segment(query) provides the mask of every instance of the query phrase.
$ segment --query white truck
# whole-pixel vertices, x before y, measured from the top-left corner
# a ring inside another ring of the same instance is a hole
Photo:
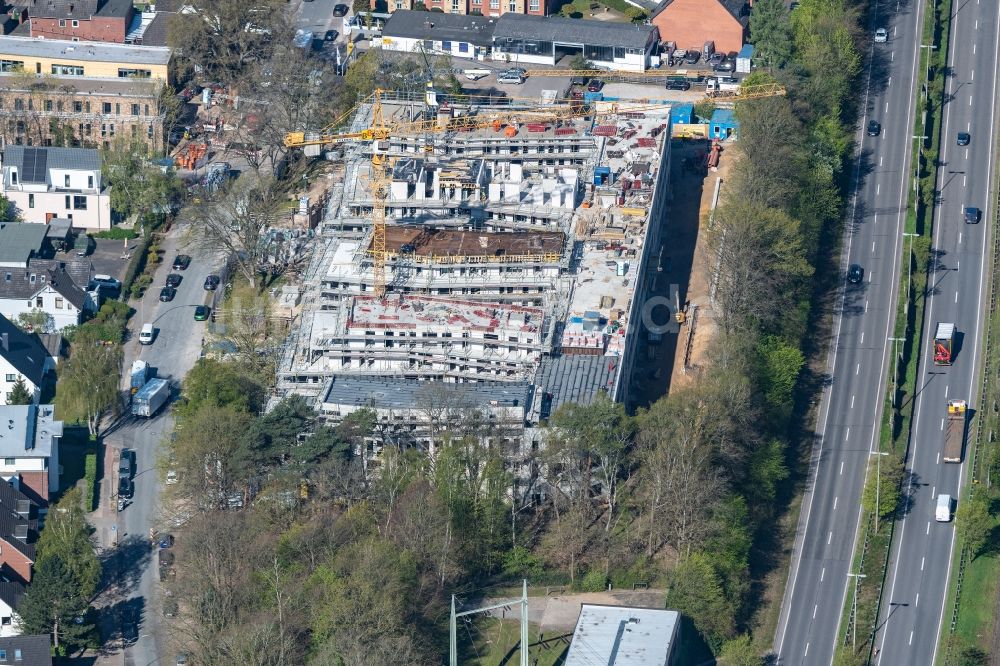
[[[939,494],[936,501],[935,518],[936,522],[950,522],[952,515],[951,509],[952,507],[952,497],[948,494]]]
[[[739,92],[741,83],[736,78],[730,77],[715,77],[709,78],[706,82],[706,93],[711,95],[723,92]]]
[[[155,378],[150,380],[134,395],[132,403],[132,415],[150,418],[168,401],[170,394],[169,382],[165,379]]]

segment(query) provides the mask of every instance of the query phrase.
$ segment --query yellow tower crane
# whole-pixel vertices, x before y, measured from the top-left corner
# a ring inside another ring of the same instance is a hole
[[[357,106],[339,118],[327,128],[318,133],[292,132],[285,135],[284,146],[291,148],[331,145],[353,142],[372,142],[370,184],[373,200],[371,219],[373,228],[372,252],[374,290],[378,298],[385,297],[386,231],[385,209],[389,191],[389,171],[393,160],[381,151],[377,143],[393,136],[417,136],[421,134],[471,130],[522,124],[528,122],[550,122],[588,116],[600,117],[616,115],[623,111],[638,112],[664,109],[664,103],[647,100],[625,100],[604,103],[598,108],[586,105],[578,100],[556,100],[542,104],[536,99],[500,98],[470,95],[448,95],[448,101],[457,104],[465,104],[476,111],[443,120],[436,118],[387,123],[381,101],[388,92],[377,88],[372,95],[372,121],[368,128],[355,132],[336,132],[335,128],[356,112]],[[739,101],[784,95],[786,90],[778,84],[761,84],[741,87],[739,91],[713,95]],[[509,107],[494,105],[508,102]]]

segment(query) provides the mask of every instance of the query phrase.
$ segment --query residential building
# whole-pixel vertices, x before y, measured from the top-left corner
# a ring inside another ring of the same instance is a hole
[[[701,51],[706,42],[712,41],[717,52],[740,52],[746,38],[751,4],[746,0],[662,0],[651,16],[651,23],[658,28],[661,41],[673,41],[678,48]]]
[[[515,63],[554,65],[564,57],[580,54],[596,67],[627,71],[644,71],[649,67],[659,40],[656,27],[649,25],[551,17],[546,18],[509,12],[498,19],[493,34],[493,59]]]
[[[382,49],[412,53],[425,52],[437,55],[446,55],[469,59],[483,59],[491,51],[493,30],[497,19],[469,15],[415,11],[400,10],[394,12],[385,24],[382,31]]]
[[[75,228],[97,231],[111,229],[110,193],[103,185],[100,155],[96,149],[12,146],[8,145],[0,154],[0,166],[2,170],[2,194],[16,206],[18,214],[25,222],[46,223],[55,218],[69,218]]]
[[[0,72],[22,71],[31,74],[42,74],[60,76],[113,78],[150,78],[168,81],[168,66],[172,52],[167,47],[130,45],[99,42],[75,42],[66,40],[44,39],[7,35],[0,37]]]
[[[165,115],[159,105],[163,81],[130,78],[112,79],[85,77],[57,77],[6,73],[0,75],[0,145],[52,146],[106,148],[118,137],[142,139],[153,153],[162,148]]]
[[[0,639],[21,635],[20,620],[16,613],[25,592],[26,587],[22,582],[14,580],[4,580],[0,575]],[[5,662],[0,661],[0,666]]]
[[[78,281],[86,286],[92,277],[90,262],[62,262],[54,260],[32,260],[26,269],[0,269],[0,314],[12,321],[17,321],[21,314],[45,313],[47,322],[37,333],[52,333],[82,323],[84,312],[96,310],[96,301],[92,295],[79,286]]]
[[[44,2],[35,2],[28,7],[30,34],[32,38],[37,38],[78,41],[90,41],[123,43],[135,12],[131,0],[48,0]]]
[[[10,483],[0,481],[0,578],[26,584],[31,583],[38,533],[38,508],[29,498]]]
[[[23,332],[4,316],[0,315],[0,406],[6,405],[14,386],[19,380],[23,380],[29,392],[38,400],[46,376],[49,355],[36,336]]]
[[[678,644],[681,619],[680,612],[661,609],[601,605],[584,603],[581,608],[564,666],[588,666],[592,664],[613,664],[617,666],[674,666],[680,659]]]
[[[26,635],[0,638],[0,666],[52,666],[51,645],[51,639],[49,635]]]
[[[497,17],[510,13],[528,14],[542,16],[546,16],[559,6],[552,0],[424,0],[425,6],[440,19],[441,12],[447,15],[473,15],[489,17]],[[371,7],[376,11],[395,12],[413,10],[416,0],[371,0]]]
[[[43,509],[47,509],[49,496],[59,490],[59,475],[58,444],[63,432],[63,423],[54,419],[54,405],[0,405],[0,477],[14,484],[17,489]]]

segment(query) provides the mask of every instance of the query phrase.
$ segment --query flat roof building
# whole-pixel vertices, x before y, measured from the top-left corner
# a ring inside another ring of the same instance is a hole
[[[565,56],[581,55],[596,66],[625,71],[645,71],[660,37],[655,26],[557,17],[542,17],[518,14],[505,14],[498,19],[493,34],[493,59],[503,61],[554,65]]]
[[[620,666],[674,666],[679,658],[677,646],[680,617],[680,612],[670,610],[583,604],[565,662],[565,666],[592,666],[596,664]]]
[[[382,49],[412,53],[423,50],[436,54],[445,54],[463,58],[476,58],[489,52],[492,45],[492,36],[497,19],[471,15],[420,11],[397,10],[389,18],[382,31]]]
[[[0,71],[14,71],[19,69],[28,73],[61,76],[117,78],[150,78],[168,80],[168,64],[172,53],[168,47],[138,46],[110,43],[86,42],[76,42],[68,40],[38,39],[6,35],[0,37]]]

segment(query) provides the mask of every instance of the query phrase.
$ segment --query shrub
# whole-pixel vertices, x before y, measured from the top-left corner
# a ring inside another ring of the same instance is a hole
[[[607,576],[601,570],[591,570],[583,577],[580,583],[581,590],[585,592],[599,592],[607,590],[608,580]]]
[[[84,507],[87,512],[93,511],[96,507],[94,506],[96,493],[97,469],[97,456],[96,452],[91,452],[86,454],[85,459],[85,476],[84,499]]]
[[[119,240],[130,240],[136,238],[139,234],[133,229],[116,227],[111,229],[91,234],[94,238],[97,238]]]

